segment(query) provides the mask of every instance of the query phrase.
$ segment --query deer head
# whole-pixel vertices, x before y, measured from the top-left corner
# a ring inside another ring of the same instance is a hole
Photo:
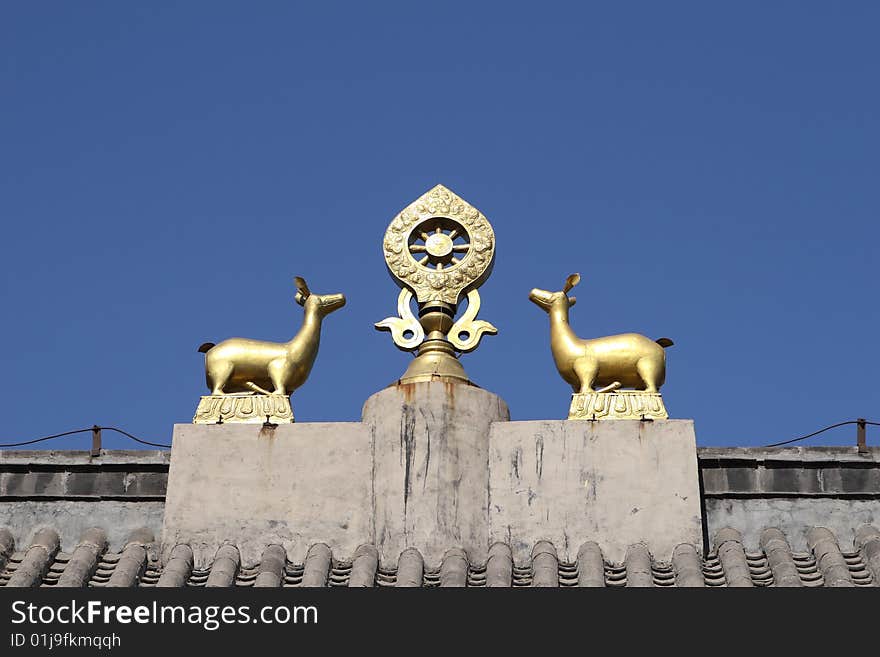
[[[564,309],[566,310],[576,304],[576,297],[573,296],[569,297],[567,293],[580,282],[580,275],[576,273],[568,276],[562,290],[556,292],[552,292],[535,288],[529,293],[529,299],[538,306],[548,313],[555,308]]]
[[[304,307],[307,313],[313,313],[322,318],[345,305],[346,301],[345,296],[340,293],[335,294],[319,295],[312,294],[309,289],[305,280],[300,277],[295,277],[294,281],[297,289],[295,299],[298,304]]]

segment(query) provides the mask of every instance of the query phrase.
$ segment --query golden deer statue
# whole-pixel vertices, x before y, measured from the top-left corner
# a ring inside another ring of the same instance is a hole
[[[628,333],[591,339],[579,339],[569,325],[569,309],[576,304],[576,298],[568,296],[567,292],[580,282],[580,274],[573,274],[568,277],[562,290],[554,292],[533,288],[528,298],[545,311],[550,316],[551,348],[556,366],[563,379],[571,385],[575,393],[606,392],[623,387],[630,387],[650,393],[658,393],[665,380],[665,348],[673,345],[672,339],[664,338],[653,341],[640,334]],[[593,385],[605,386],[598,391],[594,390]]]
[[[346,300],[343,294],[316,295],[311,293],[304,279],[296,276],[295,283],[298,290],[295,296],[296,302],[304,308],[304,321],[297,335],[289,342],[279,343],[241,338],[230,338],[218,344],[204,343],[197,350],[206,354],[205,361],[207,383],[212,395],[220,395],[252,391],[267,395],[289,395],[306,381],[318,353],[322,320],[326,316],[345,305]]]

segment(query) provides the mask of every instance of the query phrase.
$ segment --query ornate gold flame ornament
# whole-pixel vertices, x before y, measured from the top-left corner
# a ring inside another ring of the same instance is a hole
[[[457,355],[475,350],[484,335],[498,333],[491,323],[476,319],[481,303],[478,287],[490,276],[495,256],[495,237],[492,227],[482,213],[442,185],[437,185],[398,214],[392,221],[385,234],[383,244],[385,259],[390,275],[402,289],[398,298],[398,317],[389,317],[376,324],[377,329],[390,331],[395,345],[402,350],[416,353],[416,357],[400,379],[399,383],[438,380],[460,383],[470,383]],[[463,298],[467,299],[467,309],[459,319],[454,319]],[[418,307],[418,317],[412,312],[411,302],[414,298]]]
[[[344,294],[315,295],[311,293],[304,279],[295,277],[296,290],[295,301],[304,308],[304,319],[298,334],[290,342],[278,343],[242,338],[231,338],[217,344],[205,343],[199,347],[199,352],[205,353],[206,381],[211,394],[202,397],[193,421],[197,424],[211,424],[231,422],[250,423],[293,423],[294,419],[289,397],[292,392],[303,385],[310,373],[318,352],[322,319],[346,304]]]
[[[535,288],[530,292],[529,299],[549,314],[551,351],[557,368],[562,377],[574,390],[568,419],[590,420],[611,419],[667,419],[668,415],[660,393],[660,388],[665,380],[665,349],[674,344],[669,338],[660,338],[655,341],[634,332],[591,339],[579,339],[569,325],[569,309],[576,304],[576,297],[569,297],[568,292],[580,282],[580,274],[571,274],[561,291],[552,292]],[[629,386],[632,390],[621,390]]]

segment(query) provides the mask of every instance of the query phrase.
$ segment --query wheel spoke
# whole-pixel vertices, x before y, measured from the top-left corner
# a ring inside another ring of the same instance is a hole
[[[444,263],[438,262],[436,266],[437,271],[442,271],[444,267],[443,264]]]
[[[420,235],[423,241],[427,241],[429,236],[428,235],[427,233],[423,232],[421,232]]]
[[[452,240],[454,240],[458,235],[458,231],[457,229],[453,229],[449,234],[449,238]]]
[[[428,262],[429,258],[426,254],[425,256],[418,261],[418,264],[423,265],[424,265]]]
[[[413,244],[409,246],[409,248],[410,252],[414,253],[419,252],[425,252],[427,248],[423,245]]]
[[[456,244],[458,245],[453,245],[453,251],[461,253],[462,252],[466,252],[470,249],[470,244]]]
[[[435,230],[435,234],[442,234],[442,229],[439,225]]]
[[[451,264],[454,265],[458,264],[460,262],[459,259],[453,256],[451,259]]]

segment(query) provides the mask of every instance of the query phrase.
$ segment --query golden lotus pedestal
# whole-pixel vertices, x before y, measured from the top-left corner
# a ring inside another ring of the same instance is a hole
[[[284,395],[271,394],[267,395],[251,393],[235,393],[231,394],[202,396],[193,420],[193,424],[216,424],[229,423],[262,424],[268,422],[273,424],[294,423],[294,418],[289,397]]]
[[[669,416],[660,393],[649,393],[637,390],[619,390],[610,392],[573,393],[568,420],[634,420],[649,419],[653,420],[668,419]]]

